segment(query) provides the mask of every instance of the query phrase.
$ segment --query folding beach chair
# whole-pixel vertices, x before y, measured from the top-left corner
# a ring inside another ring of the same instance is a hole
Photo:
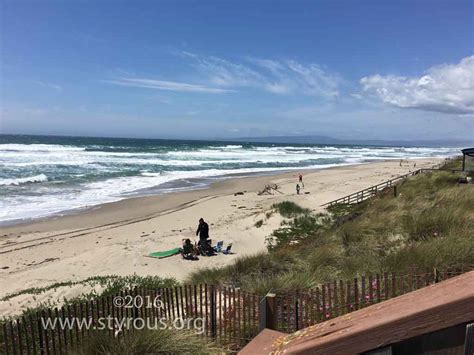
[[[217,253],[222,252],[222,250],[224,242],[222,241],[218,241],[216,245],[216,246],[213,247],[214,251]]]
[[[225,250],[222,251],[222,253],[227,255],[230,254],[231,254],[232,243],[229,243]]]

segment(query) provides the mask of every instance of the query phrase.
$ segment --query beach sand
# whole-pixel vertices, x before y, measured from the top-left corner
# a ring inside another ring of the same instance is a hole
[[[0,297],[32,287],[43,287],[60,281],[79,281],[96,275],[156,275],[183,280],[191,272],[204,267],[219,267],[229,264],[239,257],[265,251],[265,238],[282,223],[282,217],[276,213],[267,219],[265,215],[274,203],[289,200],[315,211],[323,211],[322,204],[410,171],[439,163],[441,158],[411,160],[399,167],[399,161],[387,161],[310,171],[303,171],[304,187],[300,196],[295,193],[298,171],[275,175],[226,179],[215,183],[206,189],[153,196],[133,198],[99,206],[73,214],[6,227],[0,227]],[[222,239],[226,245],[233,242],[233,254],[202,257],[197,261],[185,261],[178,255],[163,259],[156,259],[144,256],[151,252],[166,250],[180,246],[183,238],[196,239],[195,232],[200,216],[209,222],[212,244]],[[91,286],[76,285],[72,287],[61,287],[36,295],[24,294],[0,302],[0,317],[17,314],[28,307],[33,307],[43,302],[55,302],[91,291]],[[270,195],[257,195],[269,182],[279,184],[281,193]],[[254,223],[263,219],[263,225],[258,229]]]

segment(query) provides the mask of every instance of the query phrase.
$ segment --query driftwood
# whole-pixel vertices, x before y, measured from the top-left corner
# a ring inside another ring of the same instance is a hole
[[[257,192],[258,195],[272,195],[276,192],[283,194],[279,189],[280,187],[276,184],[267,184],[262,191]]]

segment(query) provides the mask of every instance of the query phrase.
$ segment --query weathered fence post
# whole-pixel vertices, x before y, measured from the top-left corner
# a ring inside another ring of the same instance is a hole
[[[9,349],[8,337],[7,328],[7,324],[6,320],[3,324],[3,334],[4,340],[3,338],[4,344],[4,346],[5,354],[8,355],[10,354]]]
[[[295,306],[294,312],[295,322],[295,331],[298,331],[300,328],[300,320],[301,322],[300,315],[300,307],[301,309],[300,300],[301,299],[298,294],[297,292],[295,299]]]
[[[211,285],[210,292],[210,309],[211,307],[210,313],[211,331],[211,335],[214,340],[216,338],[217,328],[216,315],[217,311],[216,304],[216,290],[214,285]]]
[[[138,288],[139,287],[135,286],[132,292],[132,301],[133,313],[133,317],[134,321],[139,318],[139,309],[137,305],[137,299],[139,295],[138,292]]]
[[[439,281],[439,276],[437,268],[434,268],[433,275],[434,273],[434,283],[438,283]]]
[[[394,185],[393,188],[394,197],[397,197],[398,193],[397,192],[397,185]]]
[[[277,323],[276,314],[276,295],[272,293],[268,293],[262,300],[260,303],[260,331],[266,328],[276,330]]]

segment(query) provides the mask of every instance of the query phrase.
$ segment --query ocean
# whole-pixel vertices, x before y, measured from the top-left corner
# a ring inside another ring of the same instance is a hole
[[[10,223],[62,213],[103,203],[116,201],[133,196],[167,193],[180,190],[204,188],[217,179],[221,179],[233,176],[246,176],[256,174],[269,174],[278,171],[312,169],[360,163],[377,160],[436,157],[446,157],[459,153],[459,148],[393,147],[325,145],[306,145],[271,144],[174,140],[70,137],[0,135],[0,223]]]

